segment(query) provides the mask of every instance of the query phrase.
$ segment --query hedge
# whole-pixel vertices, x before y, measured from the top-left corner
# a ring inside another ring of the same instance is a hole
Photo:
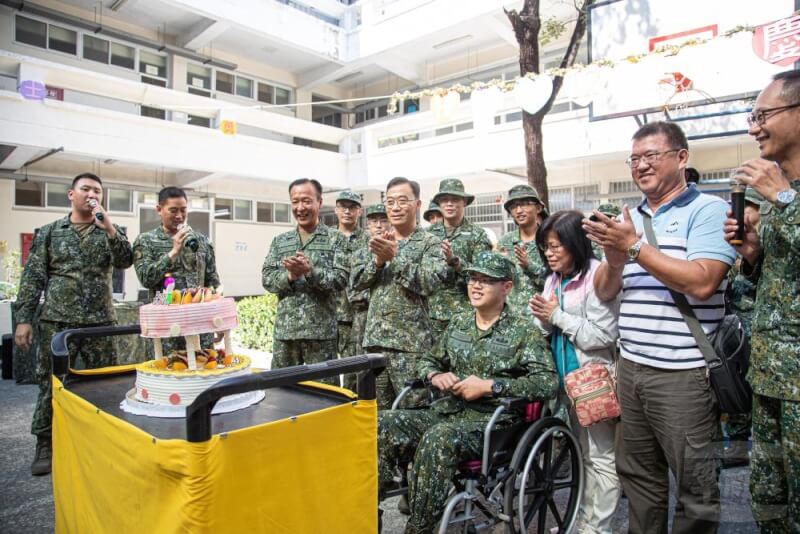
[[[237,307],[239,326],[235,332],[241,344],[247,348],[271,352],[273,343],[273,330],[277,307],[277,299],[276,295],[270,293],[257,297],[248,297],[237,301]]]

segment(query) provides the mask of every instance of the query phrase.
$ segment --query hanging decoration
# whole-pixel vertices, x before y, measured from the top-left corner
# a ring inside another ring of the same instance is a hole
[[[529,114],[534,114],[540,111],[546,104],[552,95],[553,89],[553,81],[551,77],[546,74],[542,74],[533,79],[525,77],[518,79],[513,92],[517,105]]]
[[[449,91],[442,94],[437,94],[432,97],[430,101],[430,109],[437,124],[441,124],[450,121],[454,116],[460,101],[460,93],[453,91]]]
[[[482,133],[488,131],[494,124],[494,117],[502,104],[503,94],[501,90],[495,86],[482,88],[476,90],[471,93],[471,106],[473,117],[473,126],[476,131]]]

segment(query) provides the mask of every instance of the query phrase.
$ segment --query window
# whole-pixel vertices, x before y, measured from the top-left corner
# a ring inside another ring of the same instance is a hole
[[[166,79],[167,75],[167,57],[142,50],[141,49],[139,60],[139,71],[144,74]]]
[[[187,66],[187,83],[190,87],[202,89],[211,89],[211,69],[195,64],[189,63]],[[203,93],[206,97],[208,94]]]
[[[411,100],[406,100],[404,103],[404,113],[408,114],[417,112],[419,109],[419,101],[415,99]]]
[[[477,196],[474,203],[466,207],[465,212],[465,216],[473,223],[482,223],[503,222],[503,198],[502,193],[494,193],[496,194],[481,195]]]
[[[234,75],[227,73],[218,71],[216,74],[216,91],[225,93],[230,94],[234,94]]]
[[[236,79],[236,95],[241,97],[252,98],[253,94],[253,81],[249,79],[237,76]]]
[[[140,109],[141,116],[166,120],[166,110],[162,109],[145,106],[141,106]],[[142,83],[162,87],[166,87],[166,81],[145,76],[141,76]]]
[[[137,196],[138,196],[138,201],[137,199],[138,204],[156,205],[158,201],[158,197],[157,193],[151,193],[139,192]]]
[[[554,188],[549,191],[549,197],[550,211],[551,213],[562,209],[572,209],[573,205],[572,200],[572,187],[567,187],[565,188]]]
[[[473,123],[471,122],[466,122],[468,123],[457,124],[455,128],[456,132],[460,132],[469,130],[473,129]]]
[[[289,204],[283,203],[274,203],[275,219],[275,223],[291,223],[290,214],[290,208]]]
[[[248,200],[234,200],[234,220],[252,220],[251,213],[252,206],[252,202]]]
[[[117,43],[110,42],[111,64],[114,65],[129,69],[135,69],[135,48]]]
[[[273,203],[269,202],[257,202],[257,222],[264,222],[266,223],[273,222]]]
[[[15,181],[15,206],[45,207],[44,198],[44,184],[39,182],[27,181]]]
[[[290,92],[288,89],[284,89],[276,86],[275,91],[275,105],[286,105],[290,103]]]
[[[233,202],[231,199],[215,198],[215,207],[214,218],[218,220],[233,220]]]
[[[71,203],[67,196],[67,193],[70,187],[68,184],[54,183],[46,183],[46,203],[47,207],[63,207],[67,208],[71,207]]]
[[[16,28],[15,39],[19,42],[43,48],[47,48],[47,26],[45,23],[17,15],[16,20]]]
[[[109,49],[109,42],[86,34],[83,34],[83,57],[86,59],[106,64],[108,63]]]
[[[272,104],[273,102],[274,89],[271,85],[264,83],[258,82],[258,88],[257,99],[261,102]]]
[[[599,184],[593,184],[595,185],[579,186],[575,187],[574,195],[575,199],[575,209],[587,213],[591,211],[599,206]]]
[[[77,32],[57,26],[49,25],[48,46],[51,50],[55,50],[73,55],[77,55]]]
[[[133,192],[129,190],[117,189],[108,189],[106,192],[106,201],[108,210],[114,212],[132,212],[132,200]]]
[[[189,115],[188,119],[187,124],[199,126],[207,128],[211,128],[211,122],[210,118],[197,116]]]

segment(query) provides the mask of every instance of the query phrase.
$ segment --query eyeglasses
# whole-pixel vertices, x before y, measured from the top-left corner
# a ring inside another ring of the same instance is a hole
[[[494,279],[484,277],[480,277],[470,276],[468,279],[468,284],[474,285],[487,286],[492,286],[504,282],[504,280]]]
[[[392,198],[385,200],[384,204],[386,208],[391,209],[396,206],[402,209],[407,207],[411,204],[417,200],[415,199],[410,199],[403,197],[401,197],[396,199]]]
[[[539,247],[540,250],[545,253],[549,251],[556,253],[560,252],[563,248],[563,245],[559,244],[555,245],[549,243]]]
[[[800,107],[800,103],[796,103],[790,105],[770,108],[766,108],[752,111],[747,117],[747,122],[750,127],[754,124],[762,127],[770,116],[792,108]]]
[[[660,160],[665,155],[672,152],[678,152],[684,149],[672,149],[664,151],[650,151],[641,156],[637,155],[630,155],[624,162],[631,168],[637,168],[642,160],[648,165],[652,165]]]
[[[523,207],[530,207],[535,205],[537,202],[531,199],[527,200],[519,200],[511,202],[508,207],[509,212],[513,211],[518,208]]]

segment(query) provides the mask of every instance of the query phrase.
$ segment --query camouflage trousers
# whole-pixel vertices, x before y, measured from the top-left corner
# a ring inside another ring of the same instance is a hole
[[[404,352],[386,348],[376,347],[368,347],[366,352],[382,353],[387,359],[387,367],[376,379],[377,401],[379,410],[386,410],[391,408],[392,404],[405,385],[406,380],[416,378],[416,363],[419,353]],[[412,390],[402,402],[402,406],[406,408],[421,406],[427,398],[427,390]]]
[[[752,412],[741,414],[729,414],[725,423],[724,422],[725,429],[730,441],[747,441],[751,436]]]
[[[338,339],[338,355],[340,359],[359,354],[358,353],[353,343],[352,334],[352,329],[353,323],[339,322],[337,327]],[[342,375],[342,381],[343,387],[352,391],[356,391],[357,379],[357,374],[350,374],[346,375]]]
[[[50,346],[52,338],[56,333],[69,329],[91,326],[106,326],[112,323],[107,323],[92,325],[83,325],[45,321],[38,321],[39,335],[39,347],[36,365],[36,381],[39,387],[39,392],[34,412],[31,428],[31,433],[41,438],[50,438],[52,426],[52,360]],[[70,368],[78,370],[112,366],[116,364],[116,360],[113,350],[112,338],[88,338],[68,343]]]
[[[303,339],[293,340],[273,339],[273,350],[272,369],[282,368],[299,365],[317,363],[335,359],[337,352],[337,338],[324,340],[307,340]],[[320,380],[320,382],[339,386],[338,377],[332,377]]]
[[[452,415],[444,415],[429,409],[384,411],[379,413],[378,431],[379,467],[379,493],[393,488],[393,475],[397,467],[414,463],[409,475],[409,489],[408,500],[411,512],[405,533],[432,533],[445,507],[452,480],[456,473],[458,464],[463,461],[480,457],[482,449],[483,433],[486,424],[491,415],[471,410]]]
[[[773,398],[754,394],[753,403],[753,441],[750,484],[753,514],[763,534],[800,532],[800,402]]]

